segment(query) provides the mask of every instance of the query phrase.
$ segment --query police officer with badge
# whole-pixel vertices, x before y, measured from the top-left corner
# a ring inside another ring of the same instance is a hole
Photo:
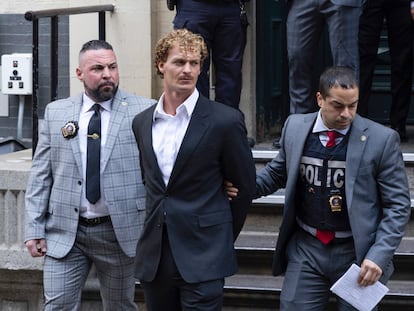
[[[286,121],[282,133],[280,151],[276,157],[258,172],[256,182],[257,197],[271,194],[285,187],[285,204],[273,262],[273,272],[275,276],[285,273],[280,310],[324,310],[330,296],[330,288],[346,271],[354,263],[361,267],[356,286],[367,287],[378,281],[386,284],[393,271],[393,256],[404,234],[410,215],[410,196],[398,132],[358,115],[357,110],[359,90],[354,71],[346,67],[330,67],[322,74],[316,98],[320,109],[315,113],[291,115]],[[357,310],[344,300],[337,296],[338,310]],[[228,183],[227,192],[231,198],[237,194],[237,190]]]

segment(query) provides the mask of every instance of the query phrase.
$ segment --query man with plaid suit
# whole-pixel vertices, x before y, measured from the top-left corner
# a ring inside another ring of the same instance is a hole
[[[46,108],[44,120],[39,135],[39,142],[34,156],[26,193],[25,245],[33,257],[44,257],[44,280],[45,310],[76,310],[80,309],[81,293],[92,264],[96,267],[104,310],[137,310],[134,300],[135,280],[133,276],[136,246],[143,223],[145,211],[145,193],[141,179],[138,150],[135,144],[131,126],[133,117],[152,103],[151,100],[132,95],[118,89],[119,79],[117,60],[111,45],[101,40],[93,40],[84,44],[79,55],[79,66],[76,70],[77,77],[84,85],[84,93],[50,103]],[[88,148],[90,138],[100,140],[100,151],[95,154],[95,160],[100,162],[97,172],[100,189],[98,201],[88,199],[86,185],[87,178]],[[100,117],[101,127],[100,134],[88,135],[88,124],[97,104],[97,113]]]

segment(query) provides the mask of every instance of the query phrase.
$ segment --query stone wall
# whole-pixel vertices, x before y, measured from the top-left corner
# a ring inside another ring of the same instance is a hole
[[[29,311],[42,310],[43,295],[42,286],[42,259],[33,259],[26,250],[23,241],[24,217],[24,194],[31,163],[31,148],[20,152],[1,155],[0,158],[0,310],[21,311],[25,310]]]
[[[32,150],[28,149],[22,151],[0,155],[0,311],[43,311],[43,284],[42,268],[43,258],[31,258],[24,245],[24,195],[31,164]],[[82,310],[89,311],[97,311],[102,310],[102,306],[99,291],[99,284],[93,267],[85,285],[82,297]],[[139,286],[137,284],[136,299],[140,311],[146,310],[143,300],[143,296]]]

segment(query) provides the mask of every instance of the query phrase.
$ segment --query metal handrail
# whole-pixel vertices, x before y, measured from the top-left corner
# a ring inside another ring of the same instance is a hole
[[[45,17],[52,17],[60,15],[70,15],[90,13],[103,12],[109,11],[114,12],[114,5],[97,5],[95,6],[77,7],[57,9],[42,10],[34,11],[27,11],[25,14],[25,19],[29,21],[33,21],[33,20]]]

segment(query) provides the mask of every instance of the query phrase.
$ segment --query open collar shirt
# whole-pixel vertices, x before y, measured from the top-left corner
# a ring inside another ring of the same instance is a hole
[[[196,88],[191,95],[180,105],[177,107],[175,116],[166,113],[163,108],[164,98],[164,93],[160,98],[154,112],[153,116],[152,135],[153,149],[156,156],[159,167],[162,173],[165,185],[168,184],[172,171],[176,159],[196,104],[199,97],[199,93]]]

